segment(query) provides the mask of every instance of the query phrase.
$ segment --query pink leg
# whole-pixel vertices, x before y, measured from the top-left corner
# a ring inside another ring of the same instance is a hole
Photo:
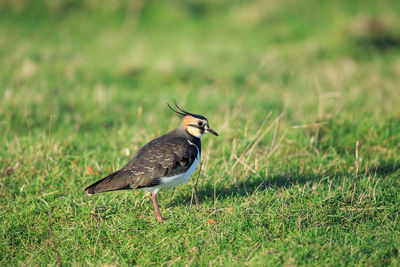
[[[158,221],[161,221],[159,222],[163,221],[163,219],[161,215],[155,193],[151,193],[153,204],[156,211],[156,213]]]

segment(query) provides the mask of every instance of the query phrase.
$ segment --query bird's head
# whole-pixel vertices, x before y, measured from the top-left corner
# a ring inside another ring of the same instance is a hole
[[[177,105],[176,101],[174,101],[175,109],[173,108],[168,104],[167,103],[168,107],[178,115],[182,117],[182,121],[181,126],[184,129],[190,134],[195,137],[200,138],[203,136],[205,132],[208,132],[216,136],[219,134],[209,127],[208,119],[204,117],[204,116],[187,112]]]

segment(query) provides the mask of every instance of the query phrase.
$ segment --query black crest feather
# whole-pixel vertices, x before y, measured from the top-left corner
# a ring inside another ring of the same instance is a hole
[[[167,102],[167,106],[176,114],[182,117],[186,116],[187,115],[201,119],[203,119],[207,120],[204,116],[196,114],[191,113],[186,111],[178,105],[175,99],[174,98],[173,103],[175,107],[173,107],[168,103]]]
[[[170,109],[175,113],[178,115],[183,117],[184,116],[189,115],[193,116],[194,114],[188,112],[181,108],[177,103],[175,99],[174,98],[173,103],[175,107],[173,108],[168,102],[167,104]]]

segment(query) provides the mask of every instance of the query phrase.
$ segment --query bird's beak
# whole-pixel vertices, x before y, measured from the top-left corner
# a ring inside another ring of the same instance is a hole
[[[219,134],[210,128],[205,129],[210,133],[216,136],[219,136],[217,135]]]

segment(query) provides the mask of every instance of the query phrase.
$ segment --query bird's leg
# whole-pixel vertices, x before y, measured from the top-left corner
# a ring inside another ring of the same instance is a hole
[[[156,197],[156,193],[152,192],[151,194],[153,203],[156,213],[158,221],[161,221],[159,222],[163,221],[163,219],[160,212],[158,204]]]

